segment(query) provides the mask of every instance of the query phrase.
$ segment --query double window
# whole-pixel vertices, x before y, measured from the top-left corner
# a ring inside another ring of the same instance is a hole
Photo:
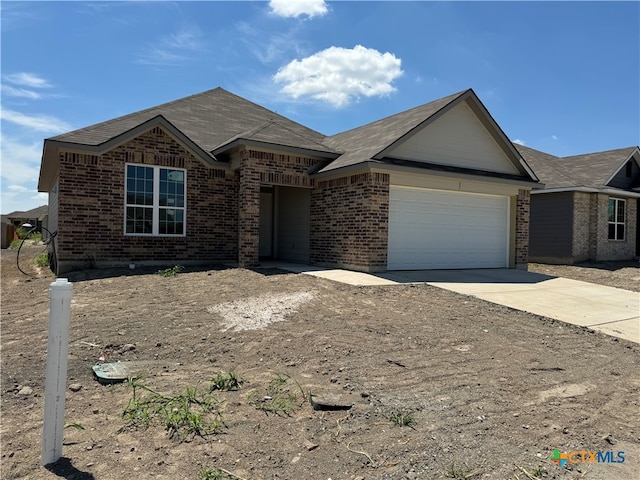
[[[131,164],[126,164],[125,219],[125,233],[131,235],[174,236],[184,236],[186,232],[186,203],[185,199],[186,179],[186,171],[179,169],[172,169],[155,166],[146,166]]]
[[[625,240],[625,219],[626,211],[625,213],[626,201],[623,199],[613,198],[609,198],[608,209],[608,240]]]

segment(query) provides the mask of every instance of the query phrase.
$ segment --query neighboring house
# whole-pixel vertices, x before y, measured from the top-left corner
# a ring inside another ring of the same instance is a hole
[[[17,227],[18,227],[26,223],[39,229],[44,225],[46,228],[46,219],[48,212],[48,205],[44,205],[27,211],[16,211],[6,215],[3,215],[3,223],[6,216],[7,221]]]
[[[628,260],[640,255],[640,246],[638,200],[640,196],[640,151],[637,146],[602,152],[559,158],[530,148],[517,145],[518,150],[539,177],[545,188],[532,190],[530,220],[530,260],[546,263],[573,263],[584,261]]]
[[[55,231],[58,273],[88,265],[165,264],[203,264],[235,260],[241,267],[251,267],[268,258],[367,271],[438,268],[526,268],[528,259],[529,190],[539,185],[537,178],[471,89],[337,135],[326,136],[222,89],[218,88],[45,140],[38,190],[49,193],[49,230]]]

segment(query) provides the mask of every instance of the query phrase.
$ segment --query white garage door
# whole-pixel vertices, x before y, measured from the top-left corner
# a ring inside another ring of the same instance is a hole
[[[390,197],[388,259],[387,269],[392,270],[483,268],[502,268],[507,266],[508,261],[509,199],[505,196],[484,195],[406,187],[390,186]]]

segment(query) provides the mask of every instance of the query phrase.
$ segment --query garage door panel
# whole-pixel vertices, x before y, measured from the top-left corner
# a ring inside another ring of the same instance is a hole
[[[434,190],[391,186],[390,191],[390,203],[388,265],[388,270],[411,269],[466,268],[497,268],[507,266],[508,230],[508,198],[503,196],[478,195]]]

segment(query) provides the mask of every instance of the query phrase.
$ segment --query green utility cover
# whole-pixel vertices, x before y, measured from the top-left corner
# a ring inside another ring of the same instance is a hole
[[[98,381],[103,384],[109,384],[122,382],[128,379],[130,375],[128,368],[122,363],[104,363],[95,365],[92,367]]]

